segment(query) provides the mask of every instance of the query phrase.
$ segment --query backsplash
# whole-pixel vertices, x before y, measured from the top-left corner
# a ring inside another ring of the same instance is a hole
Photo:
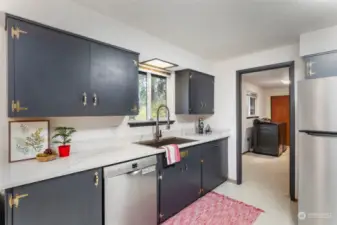
[[[147,139],[151,138],[155,130],[155,127],[138,127],[130,128],[128,124],[129,118],[127,117],[119,117],[115,116],[113,117],[78,117],[70,118],[72,117],[60,118],[50,118],[51,130],[52,130],[57,126],[70,126],[76,128],[78,132],[74,133],[72,146],[76,149],[82,149],[93,148],[89,146],[100,146],[121,143],[124,141],[138,141],[142,136]],[[165,131],[165,125],[162,126],[164,136],[168,132],[180,132],[183,130],[194,130],[196,116],[176,116],[176,118],[171,118],[176,120],[169,131]]]

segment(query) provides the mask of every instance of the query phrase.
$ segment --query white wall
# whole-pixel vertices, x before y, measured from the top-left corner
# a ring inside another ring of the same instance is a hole
[[[135,29],[105,16],[99,14],[89,9],[67,0],[50,1],[42,0],[2,0],[0,3],[0,11],[8,13],[55,27],[115,45],[139,52],[141,61],[147,59],[157,57],[175,63],[184,68],[192,68],[203,72],[212,74],[212,65],[210,62],[148,34],[140,30]],[[84,118],[50,118],[52,127],[60,125],[74,126],[79,131],[73,139],[73,145],[86,146],[84,143],[92,142],[93,140],[119,138],[128,135],[135,135],[149,133],[153,131],[152,127],[131,128],[127,125],[128,117],[86,117]],[[0,140],[3,138],[7,142],[1,141],[1,152],[7,152],[8,126],[7,110],[6,71],[6,63],[0,60],[0,80],[1,90],[0,104],[2,105],[0,115],[0,129],[1,135]],[[177,121],[172,127],[172,129],[190,128],[194,127],[195,116],[173,116]],[[169,79],[168,90],[168,103],[173,113],[174,111],[174,75]],[[7,33],[1,28],[0,35],[0,59],[5,59],[6,55],[4,49],[6,45],[4,39]],[[2,159],[7,158],[3,153]]]
[[[236,94],[235,90],[236,86],[236,71],[238,70],[273,64],[291,61],[295,61],[295,82],[304,78],[304,66],[303,61],[299,56],[299,45],[291,45],[267,50],[250,54],[229,60],[217,62],[215,65],[215,73],[217,77],[215,96],[216,95],[215,103],[216,105],[216,115],[210,119],[218,128],[222,128],[226,127],[231,129],[232,133],[232,137],[229,142],[229,177],[232,179],[236,179],[236,97],[235,99]],[[296,140],[296,149],[298,149],[298,144]],[[295,85],[295,90],[297,90],[297,82]],[[295,93],[295,99],[297,99],[297,93]]]
[[[281,88],[266,88],[262,90],[264,90],[265,104],[265,115],[267,118],[271,118],[271,96],[282,96],[289,95],[289,87],[285,87]]]
[[[255,118],[247,118],[248,114],[248,108],[247,95],[246,97],[247,92],[253,92],[257,94],[256,105],[256,115],[263,118],[266,111],[265,106],[266,108],[266,104],[265,99],[266,101],[265,94],[263,88],[260,87],[246,81],[245,80],[243,76],[242,87],[242,138],[242,152],[244,152],[248,151],[248,143],[247,139],[249,136],[249,129],[253,126],[253,122]]]
[[[302,34],[301,33],[300,40],[300,55],[303,56],[317,54],[332,51],[337,50],[337,41],[336,43],[337,35],[337,26],[333,26],[335,27],[331,27],[310,32]]]

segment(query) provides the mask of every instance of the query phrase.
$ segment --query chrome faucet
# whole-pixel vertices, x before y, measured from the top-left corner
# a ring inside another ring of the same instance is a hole
[[[157,114],[156,127],[156,131],[154,136],[155,140],[156,141],[160,141],[158,140],[162,137],[162,133],[160,129],[159,128],[159,112],[161,108],[165,108],[167,111],[167,128],[169,131],[170,127],[170,111],[168,107],[165,105],[163,104],[159,106],[157,110]]]

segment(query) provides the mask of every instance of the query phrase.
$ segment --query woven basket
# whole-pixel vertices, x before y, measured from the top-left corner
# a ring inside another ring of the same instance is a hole
[[[37,155],[36,159],[40,162],[46,162],[54,160],[57,158],[57,155],[48,155],[50,156],[38,157]]]

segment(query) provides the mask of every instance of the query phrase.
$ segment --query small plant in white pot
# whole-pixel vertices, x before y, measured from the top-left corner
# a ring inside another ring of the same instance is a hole
[[[72,141],[71,137],[76,131],[76,129],[71,127],[56,127],[55,129],[55,133],[53,137],[53,143],[57,144],[61,144],[58,148],[60,157],[65,157],[69,156],[70,152],[70,144]]]

